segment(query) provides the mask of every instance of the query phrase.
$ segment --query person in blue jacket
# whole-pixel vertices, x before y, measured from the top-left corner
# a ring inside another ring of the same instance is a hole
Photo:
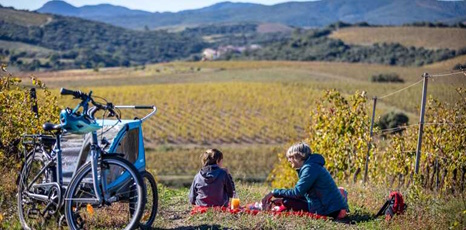
[[[286,153],[286,157],[293,168],[297,170],[299,179],[293,189],[275,189],[262,199],[262,204],[265,209],[270,206],[272,197],[281,198],[281,203],[285,206],[287,210],[311,212],[320,215],[330,216],[334,218],[341,217],[340,211],[344,210],[348,210],[348,205],[346,200],[342,195],[331,175],[324,166],[325,161],[321,154],[312,154],[309,146],[304,143],[298,143],[291,146]]]

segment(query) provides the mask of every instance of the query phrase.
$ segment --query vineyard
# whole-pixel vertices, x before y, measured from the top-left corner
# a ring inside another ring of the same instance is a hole
[[[152,149],[146,152],[148,164],[152,171],[157,175],[159,180],[170,186],[190,186],[194,175],[198,172],[201,165],[200,154],[205,151],[205,147],[186,147],[162,146],[156,149]],[[268,175],[277,161],[276,153],[281,151],[280,146],[268,145],[236,145],[222,145],[221,149],[224,155],[225,163],[225,167],[229,168],[236,181],[251,182],[264,182]],[[165,165],[162,167],[156,167],[160,165]]]
[[[69,87],[87,91],[92,89],[94,94],[108,99],[117,104],[153,104],[159,107],[158,114],[144,125],[145,143],[154,165],[159,165],[166,160],[171,162],[172,168],[168,169],[153,167],[162,180],[173,181],[176,175],[187,178],[194,174],[199,166],[197,159],[186,164],[183,158],[166,156],[181,154],[193,159],[209,146],[236,146],[229,149],[236,151],[232,156],[245,156],[265,153],[270,159],[277,159],[276,153],[283,150],[285,144],[308,138],[309,115],[323,95],[322,90],[334,88],[345,94],[352,94],[358,90],[364,89],[367,98],[386,95],[399,89],[420,82],[422,71],[439,72],[454,63],[464,61],[466,57],[456,59],[424,68],[402,67],[390,67],[378,65],[336,63],[264,62],[231,62],[175,63],[161,64],[129,69],[105,69],[101,71],[77,70],[37,75],[51,86],[59,87],[65,84]],[[410,124],[417,124],[422,84],[417,84],[402,92],[380,100],[376,111],[377,117],[395,109],[406,112],[410,118]],[[452,76],[448,78],[435,78],[429,89],[429,94],[451,105],[460,98],[455,89],[466,83],[463,76]],[[370,82],[370,75],[385,72],[396,72],[405,80],[405,84],[383,84]],[[251,178],[265,178],[272,166],[251,160],[247,162],[256,162],[256,171],[249,174]],[[130,110],[122,110],[123,118],[142,117],[142,113],[137,114]],[[70,98],[60,97],[60,104],[72,106],[74,102]],[[232,172],[243,171],[240,162],[233,161]],[[360,128],[360,135],[368,135],[368,127]],[[368,99],[365,114],[371,113]],[[227,166],[230,158],[229,151],[226,151]],[[244,173],[235,176],[245,179]],[[365,122],[371,122],[367,116]],[[242,146],[250,149],[246,152]],[[271,151],[271,147],[279,150]],[[358,153],[364,155],[365,151]]]
[[[391,189],[401,189],[409,194],[408,201],[417,202],[407,218],[397,222],[397,227],[409,223],[427,223],[423,227],[442,226],[466,226],[465,208],[458,197],[450,194],[464,194],[465,162],[465,92],[456,88],[466,88],[466,78],[460,74],[443,77],[433,77],[429,83],[425,133],[421,159],[420,176],[414,175],[414,167],[422,86],[422,73],[449,73],[453,65],[466,61],[466,57],[462,56],[456,59],[423,67],[392,67],[380,65],[315,62],[189,62],[169,63],[128,68],[102,69],[98,71],[86,70],[77,70],[35,74],[51,89],[52,95],[57,95],[60,87],[89,91],[116,104],[136,104],[157,105],[158,113],[143,125],[148,170],[154,173],[164,186],[187,186],[201,166],[199,155],[207,148],[220,148],[225,155],[225,166],[229,168],[236,181],[242,181],[241,195],[249,202],[256,200],[267,186],[249,186],[249,182],[263,182],[267,179],[275,186],[286,187],[291,186],[296,175],[289,167],[283,157],[283,152],[290,143],[302,140],[308,141],[313,150],[324,155],[329,170],[340,183],[354,186],[350,204],[359,216],[375,211],[382,196]],[[410,119],[401,135],[392,135],[376,127],[372,139],[369,132],[373,96],[379,97],[376,112],[376,120],[389,111],[401,111],[406,113]],[[157,226],[167,226],[163,223],[184,210],[178,208],[187,206],[183,201],[183,187],[179,190],[163,187],[161,191],[164,210]],[[440,212],[445,215],[445,210],[436,208],[414,221],[414,213],[425,211],[428,199],[441,198],[440,203],[449,205],[454,211],[447,220],[437,224],[426,220]],[[369,182],[378,188],[376,197],[359,190],[358,183],[362,181],[369,139],[373,148],[369,153]],[[370,76],[381,73],[397,73],[406,83],[375,83],[370,81]],[[76,102],[67,97],[58,97],[59,107],[74,107]],[[123,118],[130,119],[143,116],[145,112],[137,113],[130,110],[121,110]],[[43,101],[48,91],[39,90],[39,108],[50,101]],[[278,225],[264,226],[274,228],[295,227],[279,221]],[[29,76],[21,76],[25,85],[30,86]],[[205,224],[205,218],[192,218],[196,223]],[[181,206],[173,208],[166,206],[169,202]],[[302,226],[312,226],[319,223],[306,223]],[[377,229],[386,226],[374,223]],[[246,221],[239,224],[244,227],[248,226]],[[216,219],[223,217],[212,214]],[[369,223],[366,228],[375,227]],[[261,223],[250,220],[257,225]],[[170,193],[175,199],[169,198]],[[331,227],[325,224],[321,227]]]
[[[306,116],[313,102],[312,98],[317,97],[318,93],[314,90],[310,90],[300,86],[277,84],[237,83],[209,84],[200,84],[133,86],[125,87],[124,91],[118,88],[99,88],[93,89],[96,95],[106,98],[114,98],[113,103],[118,104],[136,104],[141,103],[158,105],[158,115],[144,127],[147,141],[154,144],[182,144],[186,143],[204,145],[227,144],[252,144],[276,144],[302,138],[304,133],[305,122],[302,118]],[[131,119],[139,115],[124,109],[122,117]],[[283,123],[292,124],[285,127]],[[72,101],[67,101],[66,104],[72,104]]]

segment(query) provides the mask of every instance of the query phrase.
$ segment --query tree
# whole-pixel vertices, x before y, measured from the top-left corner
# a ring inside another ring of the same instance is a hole
[[[356,180],[360,177],[360,173],[364,166],[368,145],[370,120],[367,114],[365,93],[357,92],[347,99],[341,95],[338,91],[330,90],[325,92],[323,97],[316,101],[315,110],[310,112],[309,136],[306,140],[314,153],[319,153],[323,155],[326,162],[325,166],[333,176],[338,179],[345,180],[352,178]],[[283,153],[278,154],[279,161],[274,167],[268,178],[275,187],[288,186],[296,181],[296,173],[285,159]]]

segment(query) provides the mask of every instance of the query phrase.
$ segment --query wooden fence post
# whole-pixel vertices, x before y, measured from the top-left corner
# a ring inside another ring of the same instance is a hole
[[[424,80],[423,85],[423,90],[421,104],[420,118],[419,125],[419,131],[417,147],[416,153],[415,172],[416,176],[419,172],[419,168],[420,158],[422,143],[422,137],[423,133],[424,121],[425,109],[426,101],[427,87],[429,74],[424,72],[423,76]]]
[[[368,149],[367,151],[365,164],[364,181],[363,179],[364,185],[367,181],[368,173],[368,166],[369,158],[371,147],[373,132],[374,121],[375,115],[376,105],[377,101],[377,97],[373,97],[373,109],[371,121],[370,132],[370,139],[368,145]]]

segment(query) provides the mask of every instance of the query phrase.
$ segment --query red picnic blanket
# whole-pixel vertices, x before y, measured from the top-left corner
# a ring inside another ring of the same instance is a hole
[[[231,209],[227,207],[211,207],[193,206],[192,210],[191,211],[191,215],[206,213],[209,210],[224,212],[235,214],[243,213],[252,215],[256,215],[261,212],[271,214],[275,216],[295,216],[308,217],[314,219],[327,219],[327,217],[325,216],[315,214],[307,212],[299,211],[284,211],[284,209],[280,209],[277,211],[271,211],[253,210],[247,209],[243,207],[241,207],[238,209]]]

